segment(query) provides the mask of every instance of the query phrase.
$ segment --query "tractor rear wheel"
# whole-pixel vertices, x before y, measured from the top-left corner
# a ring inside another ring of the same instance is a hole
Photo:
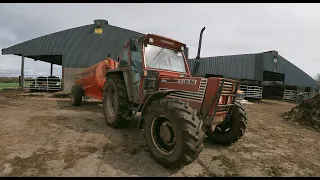
[[[160,99],[152,102],[150,106],[147,107],[144,117],[144,136],[148,147],[151,154],[159,164],[167,168],[177,168],[191,163],[197,159],[204,146],[203,145],[204,133],[201,128],[203,123],[197,116],[196,111],[183,101],[171,99]]]
[[[103,100],[102,98],[104,116],[106,121],[108,125],[114,128],[122,128],[127,126],[129,121],[124,118],[123,119],[123,115],[127,109],[129,102],[129,101],[126,88],[125,83],[121,75],[111,75],[109,76],[108,76],[103,88]]]
[[[80,106],[82,102],[83,93],[82,88],[80,85],[76,84],[77,85],[73,85],[71,89],[71,101],[73,106]]]
[[[235,100],[235,105],[230,109],[231,111],[231,116],[229,121],[227,122],[223,122],[217,126],[213,132],[209,130],[207,131],[206,132],[206,136],[207,134],[209,140],[213,143],[220,144],[218,145],[228,146],[237,141],[243,136],[246,130],[248,118],[245,109],[240,102],[236,101]],[[210,129],[209,126],[208,129]]]

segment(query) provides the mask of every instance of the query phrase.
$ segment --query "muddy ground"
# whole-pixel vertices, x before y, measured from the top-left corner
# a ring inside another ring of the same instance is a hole
[[[128,128],[121,130],[116,130],[107,126],[101,111],[101,103],[88,101],[81,107],[72,107],[68,98],[52,98],[15,96],[1,93],[0,101],[0,176],[320,176],[320,134],[293,123],[289,123],[281,118],[281,114],[291,109],[295,105],[283,102],[267,100],[260,103],[245,104],[249,117],[248,129],[244,137],[231,147],[223,147],[207,143],[198,160],[191,164],[179,170],[168,170],[159,165],[150,157],[141,132],[137,130],[138,120],[133,121]]]

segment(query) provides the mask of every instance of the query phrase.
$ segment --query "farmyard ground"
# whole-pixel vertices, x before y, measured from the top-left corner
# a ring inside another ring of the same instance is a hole
[[[133,121],[128,128],[120,130],[112,129],[106,125],[101,109],[101,102],[86,102],[82,107],[71,107],[69,98],[24,97],[6,93],[0,93],[0,176],[320,176],[320,133],[306,129],[298,125],[289,123],[281,118],[281,114],[291,109],[295,105],[279,101],[266,100],[259,103],[245,104],[249,118],[248,130],[242,140],[229,147],[223,147],[206,143],[203,151],[195,162],[179,170],[168,170],[157,164],[150,156],[141,132],[137,130],[138,121]]]

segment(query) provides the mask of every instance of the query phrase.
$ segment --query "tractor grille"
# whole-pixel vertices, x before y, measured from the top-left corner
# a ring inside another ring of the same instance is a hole
[[[201,79],[200,84],[200,88],[199,86],[198,92],[186,91],[176,92],[169,95],[168,97],[177,98],[183,99],[196,101],[198,102],[202,102],[205,94],[205,92],[207,85],[207,79]],[[160,90],[169,90],[171,89],[164,88],[160,88]]]
[[[222,89],[221,95],[232,95],[234,94],[233,87],[233,83],[234,85],[233,81],[228,80],[224,80],[223,86]],[[219,84],[222,84],[222,80],[221,83]]]
[[[228,113],[230,105],[219,105],[217,111],[218,112],[227,111]]]

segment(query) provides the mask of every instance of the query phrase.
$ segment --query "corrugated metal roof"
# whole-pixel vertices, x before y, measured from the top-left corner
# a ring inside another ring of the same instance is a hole
[[[126,29],[121,28],[107,24],[103,25],[103,33],[99,35],[94,33],[95,24],[83,26],[58,32],[44,36],[27,41],[2,50],[2,55],[9,54],[22,55],[39,60],[44,55],[47,57],[46,62],[50,55],[62,55],[62,62],[56,63],[67,68],[86,68],[106,58],[109,53],[113,59],[117,60],[119,54],[125,42],[129,40],[131,37],[144,35],[144,34]],[[184,50],[187,57],[188,55],[188,47]]]
[[[310,87],[316,89],[317,87],[316,81],[306,73],[296,66],[281,56],[279,55],[277,51],[268,51],[261,53],[254,54],[234,55],[227,56],[209,57],[205,57],[200,59],[199,74],[203,75],[207,74],[222,75],[225,77],[240,79],[245,79],[256,80],[263,81],[263,70],[268,71],[281,73],[285,74],[285,84],[290,85],[304,87]],[[192,72],[196,59],[189,59],[188,64],[191,72]],[[273,57],[277,57],[277,63],[274,63]]]
[[[316,89],[317,85],[316,80],[311,77],[306,73],[298,67],[293,64],[289,61],[287,60],[283,57],[279,55],[275,56],[277,57],[277,63],[274,63],[273,58],[274,57],[269,55],[269,57],[264,59],[264,66],[265,64],[264,70],[270,71],[274,71],[275,70],[276,72],[285,74],[285,84],[287,85],[291,85],[303,87],[310,87]]]
[[[51,34],[30,40],[13,46],[2,50],[2,54],[10,54],[23,55],[27,57],[32,57],[44,55],[62,55],[62,66],[69,68],[84,68],[94,64],[106,58],[110,52],[112,58],[117,59],[118,54],[125,42],[129,40],[129,38],[144,34],[110,25],[103,25],[103,34],[99,35],[94,33],[95,24],[85,26],[74,28]]]

